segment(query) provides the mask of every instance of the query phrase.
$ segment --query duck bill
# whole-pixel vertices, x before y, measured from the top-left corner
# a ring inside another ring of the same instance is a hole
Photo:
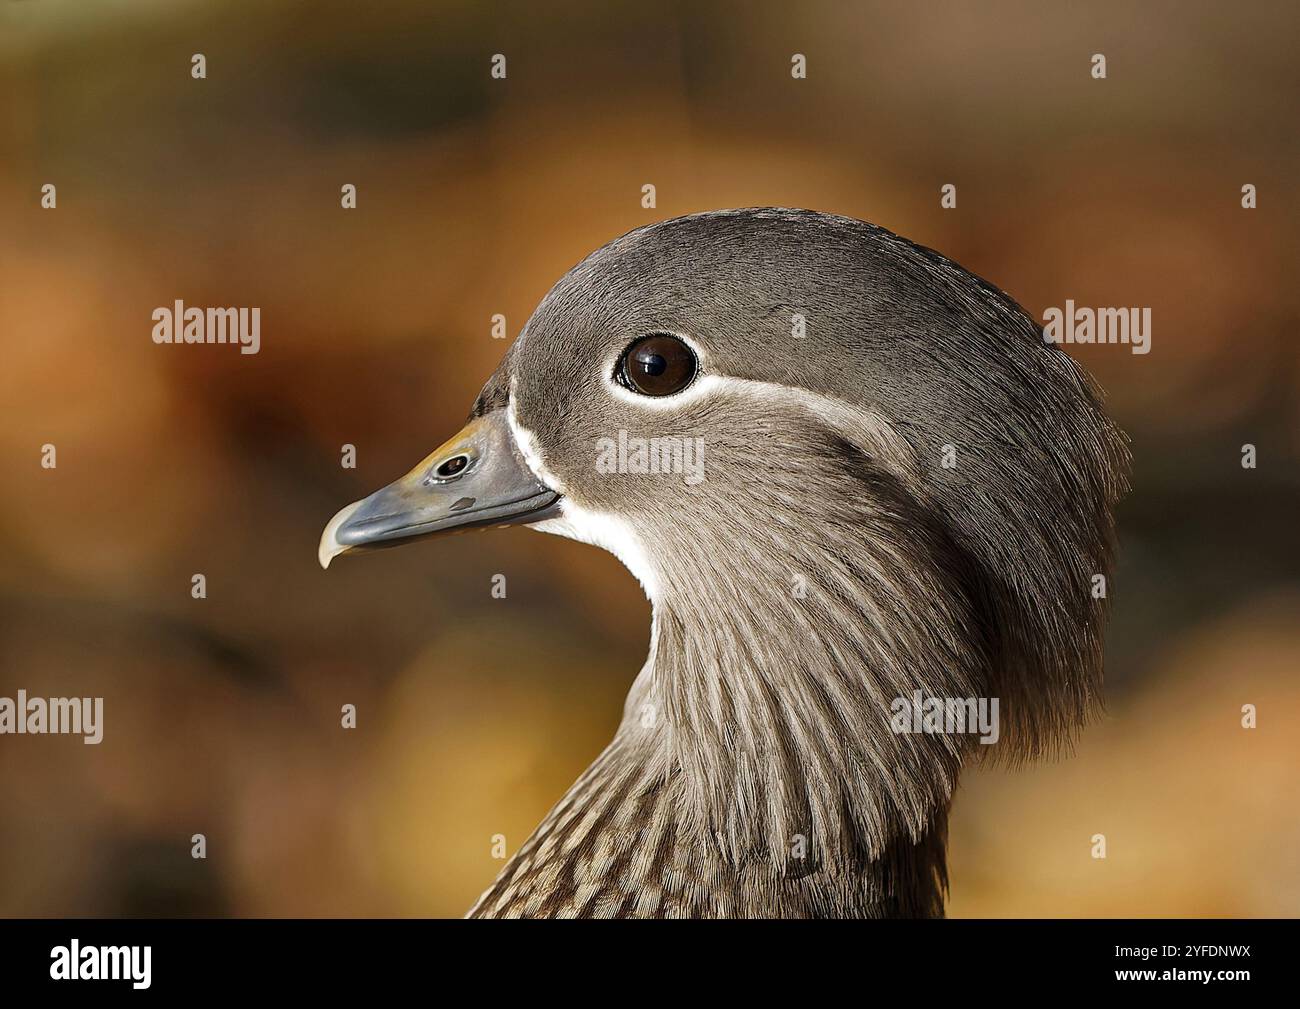
[[[317,557],[326,569],[334,557],[355,551],[394,546],[412,540],[479,527],[536,522],[554,516],[559,495],[535,477],[520,453],[505,418],[505,410],[496,410],[471,420],[458,434],[434,451],[402,478],[338,512],[324,530]]]

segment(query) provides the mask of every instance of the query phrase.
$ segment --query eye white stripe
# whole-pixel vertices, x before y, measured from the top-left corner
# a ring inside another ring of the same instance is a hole
[[[654,411],[679,407],[709,395],[740,395],[807,410],[885,463],[915,488],[920,489],[920,467],[912,449],[885,418],[866,408],[801,388],[723,375],[702,374],[682,393],[659,397],[639,395],[610,380],[608,387],[616,397]],[[516,414],[515,382],[512,377],[509,401],[506,408],[508,424],[523,459],[537,478],[561,495],[559,517],[529,524],[529,528],[600,547],[617,557],[638,580],[651,603],[658,601],[659,584],[651,559],[633,526],[620,515],[585,508],[570,497],[562,480],[548,467],[534,432],[521,425]]]

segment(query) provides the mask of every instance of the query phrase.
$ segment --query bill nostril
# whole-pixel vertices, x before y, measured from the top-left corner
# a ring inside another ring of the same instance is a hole
[[[462,472],[468,464],[468,457],[462,454],[452,457],[441,464],[436,468],[435,473],[439,476],[444,478],[456,475]]]
[[[467,454],[461,453],[448,458],[432,469],[422,481],[426,486],[456,480],[467,472],[473,459]]]

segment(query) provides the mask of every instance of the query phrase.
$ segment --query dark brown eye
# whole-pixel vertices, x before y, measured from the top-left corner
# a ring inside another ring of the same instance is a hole
[[[678,338],[665,334],[653,334],[638,339],[625,352],[617,367],[617,376],[620,382],[629,389],[648,396],[664,396],[679,392],[691,383],[697,373],[697,361],[691,349]]]

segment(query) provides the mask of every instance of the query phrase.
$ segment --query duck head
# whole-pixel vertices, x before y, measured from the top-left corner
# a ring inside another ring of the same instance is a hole
[[[646,226],[612,242],[573,268],[545,297],[474,404],[467,427],[395,483],[340,511],[323,533],[319,559],[471,527],[521,523],[610,549],[640,580],[654,608],[650,658],[632,692],[623,730],[641,739],[640,754],[683,782],[682,819],[736,859],[755,853],[780,862],[796,836],[808,838],[817,859],[877,854],[897,837],[922,838],[945,807],[962,761],[977,752],[1019,758],[1066,742],[1099,697],[1104,602],[1092,589],[1111,572],[1113,504],[1124,489],[1127,452],[1082,370],[1007,296],[941,256],[860,221],[808,211],[757,209],[701,214]],[[1000,698],[999,741],[983,749],[971,736],[892,732],[891,705],[919,691],[929,698]]]

